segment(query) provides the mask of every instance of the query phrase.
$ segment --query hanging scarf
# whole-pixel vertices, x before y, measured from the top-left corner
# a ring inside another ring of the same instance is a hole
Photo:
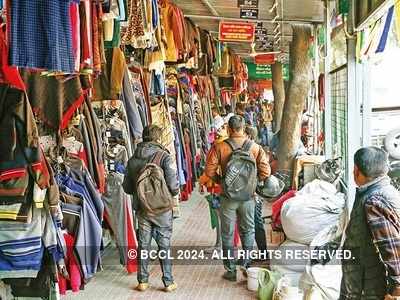
[[[394,6],[390,7],[386,17],[386,19],[382,34],[377,48],[376,53],[382,53],[385,49],[392,22],[394,10]]]

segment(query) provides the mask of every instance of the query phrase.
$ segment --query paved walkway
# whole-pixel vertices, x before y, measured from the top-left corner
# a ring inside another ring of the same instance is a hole
[[[222,264],[217,263],[213,265],[174,265],[173,270],[174,279],[178,285],[178,290],[169,294],[162,291],[161,271],[159,265],[152,265],[150,275],[150,289],[143,293],[133,290],[137,283],[136,274],[128,275],[123,267],[119,265],[116,249],[108,249],[103,260],[104,270],[97,273],[94,279],[86,285],[85,290],[75,294],[69,292],[63,300],[93,299],[100,300],[104,299],[123,300],[156,299],[172,299],[176,300],[197,299],[224,299],[235,300],[256,299],[256,294],[247,290],[247,284],[245,278],[238,271],[238,282],[234,283],[223,280],[221,276],[224,271]],[[215,241],[215,232],[210,228],[209,207],[204,197],[195,192],[189,201],[181,204],[182,217],[174,222],[173,246],[203,246],[207,248],[213,245]]]

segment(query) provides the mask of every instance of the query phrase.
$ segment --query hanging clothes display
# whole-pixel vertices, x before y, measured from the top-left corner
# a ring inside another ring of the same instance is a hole
[[[104,247],[111,247],[106,238],[110,234],[115,241],[121,265],[130,273],[137,271],[137,261],[127,255],[137,249],[136,218],[131,199],[123,190],[122,185],[128,160],[141,141],[144,128],[154,124],[162,128],[161,144],[169,151],[173,159],[171,167],[177,170],[181,193],[174,198],[173,216],[179,216],[179,201],[189,201],[211,144],[208,139],[212,123],[211,106],[228,102],[219,98],[220,94],[227,99],[246,88],[246,69],[231,50],[229,75],[234,78],[231,88],[220,91],[213,73],[218,67],[217,58],[220,47],[209,32],[198,27],[192,20],[185,18],[182,10],[170,0],[21,0],[15,1],[5,0],[4,20],[0,21],[0,49],[0,281],[14,297],[38,297],[54,299],[71,291],[75,293],[83,289],[101,268]]]
[[[132,149],[129,131],[127,124],[127,116],[124,104],[121,100],[108,100],[110,101],[94,102],[95,109],[101,121],[102,133],[105,143],[104,154],[106,169],[106,189],[103,198],[106,210],[105,218],[115,237],[117,245],[119,249],[121,264],[124,265],[129,273],[136,272],[137,266],[135,260],[129,257],[128,253],[137,247],[136,235],[133,225],[133,215],[131,202],[131,198],[123,191],[122,184],[128,159],[132,156]]]

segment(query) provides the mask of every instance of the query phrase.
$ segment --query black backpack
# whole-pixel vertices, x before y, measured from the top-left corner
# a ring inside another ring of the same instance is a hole
[[[245,141],[242,147],[238,147],[234,145],[233,141],[229,139],[225,141],[232,149],[232,153],[227,164],[223,180],[223,186],[224,194],[228,199],[236,201],[246,201],[252,199],[255,193],[257,185],[257,171],[256,160],[251,156],[250,150],[253,144],[249,139]]]
[[[172,210],[173,206],[173,198],[169,190],[164,176],[164,172],[161,167],[161,163],[163,155],[163,151],[158,151],[140,171],[137,182],[137,195],[142,208],[148,215],[153,216],[161,214],[167,211]]]

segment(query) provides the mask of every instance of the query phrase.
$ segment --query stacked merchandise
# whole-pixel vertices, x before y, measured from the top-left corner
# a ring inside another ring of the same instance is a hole
[[[55,292],[56,270],[56,262],[63,261],[64,255],[59,238],[59,229],[56,224],[60,221],[59,206],[59,191],[51,169],[39,145],[39,136],[31,106],[23,90],[24,85],[15,67],[5,67],[11,72],[1,78],[4,83],[0,83],[0,124],[2,129],[0,143],[0,279],[12,285],[12,290],[22,296],[27,295],[34,286],[41,289],[32,291],[42,297],[47,297]]]

